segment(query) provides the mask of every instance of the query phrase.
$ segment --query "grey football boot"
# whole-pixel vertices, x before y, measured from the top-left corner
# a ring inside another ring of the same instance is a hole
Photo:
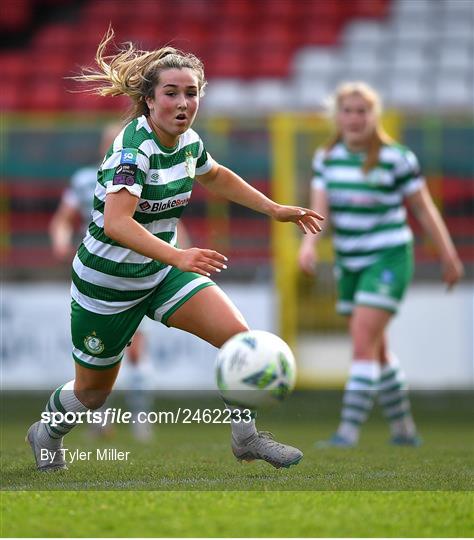
[[[275,441],[272,434],[268,432],[261,431],[241,443],[237,442],[232,436],[232,450],[235,457],[240,461],[251,461],[260,459],[266,461],[276,468],[288,468],[292,465],[297,465],[304,455],[299,449]]]
[[[67,469],[67,467],[62,450],[63,445],[62,443],[62,439],[58,440],[58,447],[50,448],[44,446],[39,442],[38,433],[38,429],[40,425],[40,420],[31,425],[24,440],[29,443],[33,452],[38,470],[43,472]],[[41,450],[45,453],[46,449],[48,453],[46,459],[42,459]]]

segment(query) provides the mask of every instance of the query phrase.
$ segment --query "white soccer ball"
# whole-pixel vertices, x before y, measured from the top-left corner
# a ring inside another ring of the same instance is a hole
[[[237,334],[227,341],[218,352],[216,364],[217,385],[224,401],[228,404],[246,408],[255,409],[277,403],[285,399],[294,388],[296,377],[296,366],[294,356],[288,345],[279,337],[269,332],[258,330],[253,330]]]

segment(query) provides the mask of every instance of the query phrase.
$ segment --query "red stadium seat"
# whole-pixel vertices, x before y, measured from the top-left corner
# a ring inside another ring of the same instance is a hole
[[[96,49],[111,20],[116,33],[115,44],[132,41],[144,49],[157,48],[167,44],[192,52],[205,61],[207,77],[262,78],[288,77],[291,58],[298,47],[310,45],[333,46],[338,44],[343,24],[350,17],[382,17],[386,15],[390,0],[258,0],[220,0],[211,4],[208,0],[136,0],[132,3],[121,0],[86,1],[80,8],[80,19],[72,24],[64,22],[54,22],[40,28],[32,40],[33,55],[26,57],[21,53],[3,54],[3,78],[21,84],[27,74],[38,80],[41,76],[47,84],[56,84],[64,93],[64,88],[75,88],[75,83],[63,80],[63,76],[77,74],[82,66],[93,66]],[[102,99],[84,94],[66,94],[63,104],[66,108],[93,110],[119,108],[117,100]],[[54,93],[41,84],[38,96],[32,99],[35,104],[43,100],[49,108],[60,101]],[[30,7],[31,0],[4,0],[10,13],[20,11],[19,5]],[[43,0],[52,5],[64,5],[60,0]],[[8,103],[16,102],[12,92],[8,90]],[[112,47],[106,52],[114,52]]]
[[[10,52],[2,52],[0,55],[0,61],[2,77],[2,80],[22,80],[27,74],[30,67],[30,63],[26,54],[22,51],[14,51]]]
[[[252,37],[257,47],[269,47],[273,45],[277,47],[293,48],[298,41],[298,28],[289,21],[269,21],[257,26],[256,31]]]
[[[46,53],[41,50],[35,50],[30,54],[29,59],[30,63],[29,72],[32,77],[51,79],[60,79],[66,76],[71,76],[73,69],[70,54],[64,52],[60,49]]]
[[[32,19],[32,3],[28,0],[2,0],[2,6],[0,10],[0,30],[11,32],[18,32],[26,30]]]
[[[351,12],[352,16],[356,17],[371,18],[380,18],[384,17],[388,14],[389,8],[389,2],[386,0],[353,0],[351,8]]]
[[[12,79],[9,80],[5,79],[2,83],[2,88],[0,94],[0,109],[3,111],[9,111],[22,110],[24,107],[24,102],[23,98],[24,90],[23,86],[18,84]]]
[[[272,22],[279,21],[288,22],[297,17],[300,12],[305,10],[306,4],[307,3],[290,0],[260,0],[254,7],[256,17],[260,20]]]
[[[337,44],[340,38],[340,33],[341,27],[339,22],[335,19],[321,20],[313,19],[315,20],[306,20],[299,25],[299,46],[312,45],[320,45],[324,46]]]
[[[59,51],[64,52],[72,48],[74,44],[74,37],[75,29],[71,24],[63,23],[56,23],[41,27],[32,40],[32,48],[49,53],[50,51],[59,52]]]
[[[246,21],[253,18],[255,11],[255,2],[252,0],[241,0],[237,1],[233,0],[222,0],[218,3],[220,10],[220,17],[226,19],[230,19],[236,21]]]
[[[262,47],[255,51],[249,64],[249,77],[268,78],[276,78],[287,77],[289,72],[289,66],[292,50],[285,47],[279,47],[276,45],[272,46]]]
[[[247,75],[249,60],[244,54],[237,49],[232,49],[228,50],[219,48],[210,51],[206,64],[206,73],[208,78],[217,77],[221,78],[230,77],[243,77]]]
[[[32,83],[25,96],[23,108],[26,109],[36,111],[51,111],[61,109],[63,106],[65,97],[65,93],[62,85],[52,82],[44,81],[40,79],[32,80]]]

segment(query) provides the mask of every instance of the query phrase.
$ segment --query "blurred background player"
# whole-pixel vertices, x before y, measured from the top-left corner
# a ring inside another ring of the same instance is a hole
[[[97,183],[97,172],[98,164],[81,167],[72,175],[69,185],[64,191],[59,205],[51,220],[49,230],[53,254],[59,261],[70,263],[77,248],[77,244],[74,239],[74,233],[79,223],[81,228],[81,236],[83,236],[91,218],[95,188]],[[152,403],[150,389],[146,386],[148,363],[145,358],[146,341],[143,331],[138,329],[126,350],[126,357],[129,364],[126,373],[126,385],[128,390],[125,394],[128,405],[135,418],[140,411],[150,411]],[[101,157],[105,155],[122,127],[119,123],[110,123],[105,126],[101,134],[99,153]],[[148,423],[135,422],[131,424],[132,431],[136,439],[146,441],[151,437],[150,427]],[[111,424],[97,428],[95,424],[91,427],[105,437],[111,435],[113,430]],[[180,244],[189,245],[189,238],[183,225],[180,231]]]
[[[384,131],[380,122],[381,106],[378,93],[365,83],[354,82],[340,85],[332,98],[332,109],[335,132],[323,148],[316,152],[313,162],[314,176],[311,189],[312,207],[321,214],[330,216],[336,257],[335,270],[338,287],[337,312],[348,316],[353,358],[349,378],[345,387],[340,424],[335,435],[326,443],[332,446],[350,447],[357,444],[361,425],[367,420],[376,392],[390,425],[393,444],[417,446],[420,442],[411,413],[402,370],[395,355],[388,347],[386,330],[391,319],[397,312],[413,273],[413,236],[406,219],[405,200],[435,245],[441,258],[443,280],[450,289],[463,275],[463,266],[445,225],[433,202],[421,173],[416,156],[407,148],[393,141]],[[317,236],[307,235],[302,242],[299,255],[300,269],[309,274],[315,273]]]

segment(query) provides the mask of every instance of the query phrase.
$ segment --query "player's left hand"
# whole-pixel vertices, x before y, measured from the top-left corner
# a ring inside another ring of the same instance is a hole
[[[273,212],[274,219],[281,222],[294,222],[301,230],[305,234],[309,232],[315,234],[322,231],[319,221],[324,220],[324,217],[312,210],[295,206],[278,205]]]

